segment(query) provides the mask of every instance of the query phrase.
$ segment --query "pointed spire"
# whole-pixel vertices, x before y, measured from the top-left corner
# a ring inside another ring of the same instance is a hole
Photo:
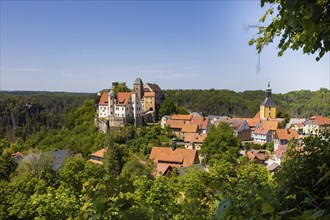
[[[270,81],[268,81],[268,88],[266,89],[267,95],[267,97],[270,97],[272,93],[272,91],[270,85]]]

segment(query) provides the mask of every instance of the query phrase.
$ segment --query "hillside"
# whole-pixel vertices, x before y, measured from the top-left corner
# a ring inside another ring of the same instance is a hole
[[[204,116],[212,114],[217,115],[225,115],[239,117],[253,117],[259,110],[259,106],[265,97],[267,92],[261,90],[253,91],[236,92],[229,90],[219,90],[211,89],[209,90],[165,90],[165,97],[174,101],[177,105],[182,106],[191,111],[202,112]],[[284,94],[273,94],[273,100],[277,103],[279,112],[287,112],[292,117],[307,117],[320,114],[330,115],[330,90],[323,88],[317,91],[304,90],[294,91]]]

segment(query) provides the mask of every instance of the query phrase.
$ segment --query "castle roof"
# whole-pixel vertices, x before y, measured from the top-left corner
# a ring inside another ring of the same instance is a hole
[[[109,93],[105,91],[104,91],[101,96],[99,103],[99,105],[107,105],[108,103],[108,97]]]
[[[144,86],[148,86],[152,91],[153,92],[160,92],[161,90],[159,86],[156,84],[148,83]]]
[[[133,92],[118,92],[117,95],[117,105],[127,105],[128,102],[132,93]]]
[[[141,79],[142,78],[136,78],[135,82],[134,80],[134,85],[143,85],[143,83]]]

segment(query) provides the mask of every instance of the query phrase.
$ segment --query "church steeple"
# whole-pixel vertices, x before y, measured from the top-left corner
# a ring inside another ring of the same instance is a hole
[[[268,86],[266,90],[267,94],[267,97],[271,97],[272,91],[270,85],[270,81],[268,81]]]
[[[272,95],[272,91],[270,86],[270,82],[268,82],[268,86],[266,90],[267,93],[265,98],[263,102],[261,103],[260,108],[260,118],[271,118],[275,119],[276,117],[276,105],[274,101],[273,101],[271,97]]]

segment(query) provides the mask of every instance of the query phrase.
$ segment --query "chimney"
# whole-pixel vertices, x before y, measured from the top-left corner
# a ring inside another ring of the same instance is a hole
[[[290,134],[290,131],[288,127],[286,130],[287,135],[288,134]]]
[[[174,137],[172,140],[172,150],[175,151],[176,149],[176,141]]]

